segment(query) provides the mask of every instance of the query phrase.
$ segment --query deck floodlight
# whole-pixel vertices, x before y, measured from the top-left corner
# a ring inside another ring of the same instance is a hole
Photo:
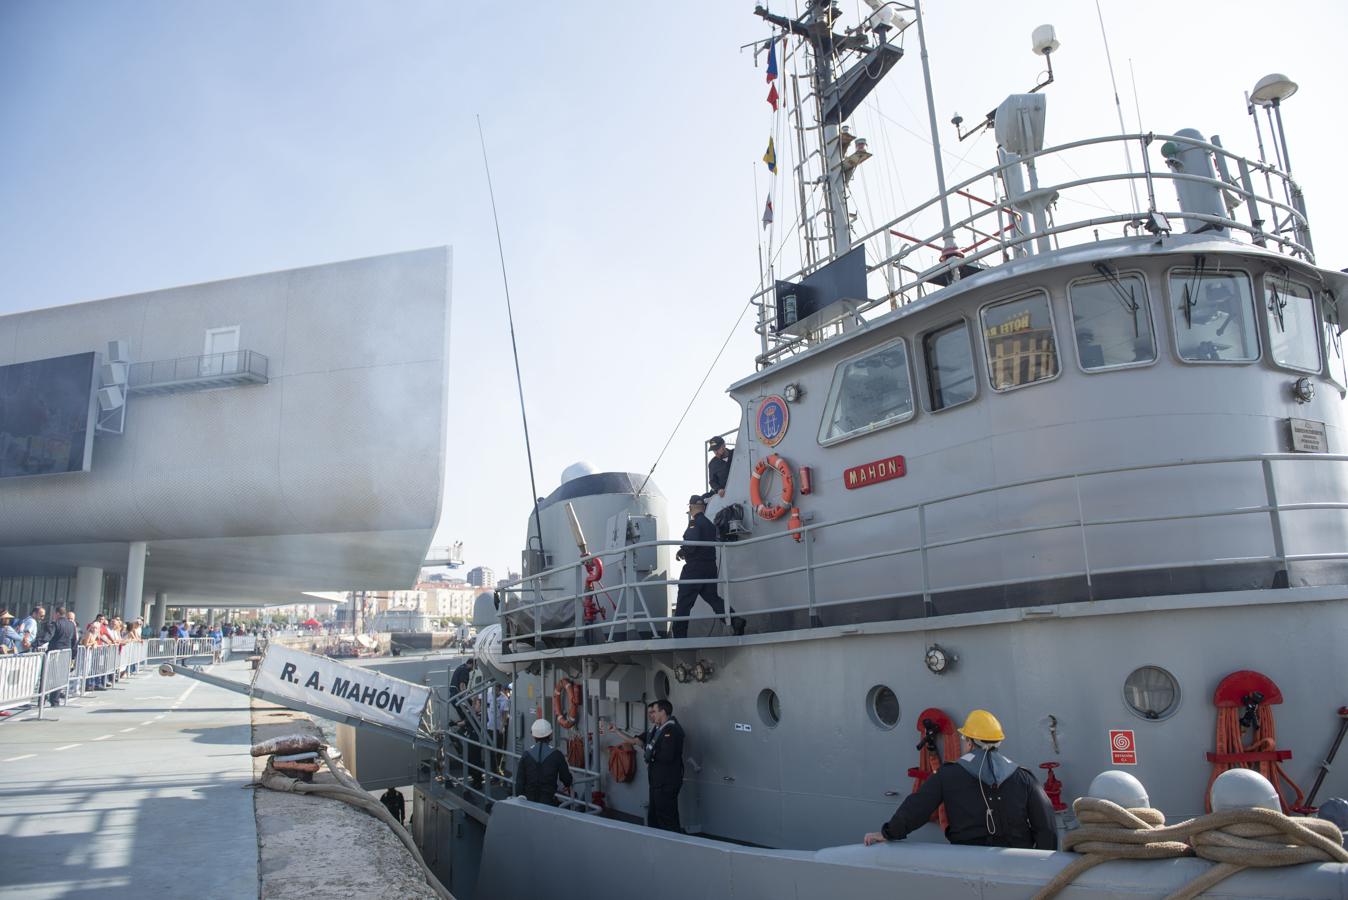
[[[1036,55],[1048,56],[1059,48],[1060,43],[1057,39],[1054,27],[1050,24],[1046,24],[1036,27],[1032,34],[1032,50]]]
[[[1277,105],[1289,98],[1297,92],[1299,85],[1282,73],[1272,73],[1260,79],[1256,84],[1250,95],[1250,102],[1260,106]]]

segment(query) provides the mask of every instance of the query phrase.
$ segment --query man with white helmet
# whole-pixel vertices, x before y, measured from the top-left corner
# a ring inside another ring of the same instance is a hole
[[[536,743],[522,755],[516,772],[514,794],[535,802],[559,806],[556,796],[559,781],[567,790],[573,785],[573,777],[564,755],[550,744],[553,731],[551,724],[546,719],[536,719],[531,727],[531,733]]]
[[[1005,736],[999,721],[987,710],[973,710],[959,731],[964,738],[965,755],[955,762],[948,762],[924,781],[920,789],[907,798],[880,831],[865,834],[864,844],[900,840],[930,820],[939,807],[944,803],[948,822],[946,837],[952,844],[1056,850],[1058,844],[1052,806],[1035,776],[997,751]]]

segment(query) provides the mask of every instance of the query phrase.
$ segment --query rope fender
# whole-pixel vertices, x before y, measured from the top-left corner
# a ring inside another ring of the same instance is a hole
[[[1319,862],[1348,863],[1348,851],[1342,846],[1342,833],[1331,822],[1313,818],[1291,817],[1270,809],[1228,810],[1165,826],[1162,812],[1148,808],[1126,809],[1106,800],[1082,797],[1072,805],[1082,826],[1064,836],[1063,849],[1082,854],[1034,895],[1034,900],[1050,900],[1084,872],[1099,864],[1116,859],[1162,859],[1196,856],[1219,864],[1167,896],[1166,900],[1191,900],[1219,882],[1248,867],[1276,867]]]

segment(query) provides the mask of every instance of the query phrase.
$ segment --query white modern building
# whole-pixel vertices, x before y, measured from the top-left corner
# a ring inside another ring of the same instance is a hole
[[[140,616],[154,602],[152,620],[161,620],[167,607],[243,607],[306,602],[303,592],[412,588],[439,519],[446,429],[451,256],[441,247],[0,316],[0,605],[23,609],[36,602],[73,604],[82,622],[100,607]]]

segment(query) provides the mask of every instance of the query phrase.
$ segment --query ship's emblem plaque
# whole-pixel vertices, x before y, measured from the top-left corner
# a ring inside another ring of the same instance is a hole
[[[757,435],[761,443],[767,446],[776,446],[786,434],[789,424],[789,413],[786,401],[781,396],[773,395],[764,399],[759,406],[756,419]]]

